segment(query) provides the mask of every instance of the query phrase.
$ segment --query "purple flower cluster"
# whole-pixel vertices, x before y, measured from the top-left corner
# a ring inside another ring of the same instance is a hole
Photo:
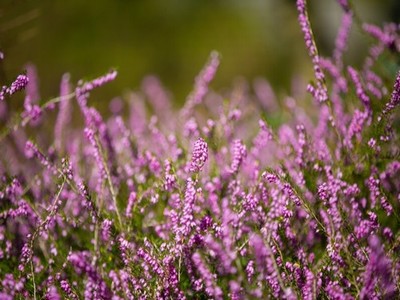
[[[199,138],[195,143],[192,155],[192,159],[190,165],[190,171],[195,173],[200,172],[208,158],[208,146],[206,142],[201,138]]]
[[[325,76],[322,71],[320,63],[320,58],[317,49],[308,17],[306,4],[306,0],[297,0],[297,7],[299,14],[299,23],[304,36],[305,43],[309,54],[312,59],[314,71],[317,82],[316,87],[310,84],[307,89],[314,97],[318,102],[323,102],[328,100],[328,93],[327,89],[325,85]]]
[[[8,88],[8,86],[3,86],[0,91],[0,101],[2,101],[4,100],[6,96],[11,96],[17,92],[23,89],[28,85],[29,79],[26,75],[18,75],[16,79],[11,84]]]
[[[297,0],[299,21],[314,68],[316,83],[307,88],[316,100],[312,106],[302,92],[280,100],[266,80],[256,79],[253,93],[239,84],[229,93],[208,92],[219,63],[219,56],[214,52],[196,79],[194,89],[181,110],[174,110],[168,93],[155,77],[144,79],[140,91],[112,102],[107,119],[89,103],[90,92],[115,79],[117,74],[113,71],[90,82],[79,81],[74,89],[68,74],[62,77],[59,97],[40,104],[36,75],[32,66],[9,87],[2,88],[2,100],[26,86],[26,95],[23,112],[7,111],[6,125],[0,140],[0,299],[268,299],[397,299],[400,294],[400,132],[399,127],[400,77],[398,61],[391,54],[399,55],[400,27],[389,23],[382,28],[370,25],[358,27],[375,38],[362,66],[356,69],[346,64],[344,58],[354,13],[348,1],[338,1],[344,12],[332,57],[322,57],[318,54],[304,0]],[[282,103],[288,108],[279,123],[273,122],[269,113],[277,112]],[[81,112],[82,122],[71,122],[73,108]]]

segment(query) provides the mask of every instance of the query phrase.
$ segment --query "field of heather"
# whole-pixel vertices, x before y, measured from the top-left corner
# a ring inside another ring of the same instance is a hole
[[[112,69],[98,77],[73,81],[73,69],[57,81],[57,97],[44,98],[40,96],[38,69],[30,63],[23,72],[7,75],[8,80],[0,84],[0,299],[254,299],[400,299],[400,85],[400,24],[389,22],[376,24],[364,21],[355,1],[332,0],[341,12],[340,24],[328,55],[320,54],[308,8],[316,1],[297,0],[290,2],[297,14],[298,35],[303,38],[312,72],[294,80],[292,90],[283,95],[275,92],[268,79],[259,77],[250,88],[245,79],[235,81],[230,89],[213,89],[211,85],[224,61],[224,52],[212,49],[183,104],[178,107],[160,79],[150,75],[143,80],[140,89],[111,100],[101,109],[94,104],[93,98],[118,80],[119,70]],[[347,51],[354,30],[368,47],[360,50],[359,62],[353,62]],[[9,53],[0,52],[2,64],[7,61]]]

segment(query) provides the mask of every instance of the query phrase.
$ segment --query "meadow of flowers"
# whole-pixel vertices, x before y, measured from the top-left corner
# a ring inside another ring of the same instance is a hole
[[[238,83],[227,93],[217,93],[208,88],[220,64],[218,52],[212,52],[206,65],[195,79],[193,90],[180,110],[174,109],[167,93],[156,77],[145,77],[140,91],[131,94],[128,100],[114,99],[110,104],[110,116],[106,120],[91,103],[90,92],[116,79],[117,72],[113,71],[93,80],[71,83],[68,73],[61,78],[59,98],[40,100],[34,66],[30,66],[12,82],[4,85],[0,92],[0,299],[400,299],[400,121],[397,107],[400,102],[400,26],[396,24],[375,25],[363,23],[346,0],[337,1],[343,9],[343,16],[331,57],[323,57],[318,54],[304,0],[297,0],[298,19],[315,74],[306,87],[297,82],[290,96],[278,99],[266,80],[258,79],[250,86],[243,82]],[[351,26],[364,34],[371,45],[363,64],[358,67],[344,62]],[[22,112],[12,109],[13,95],[26,93]]]

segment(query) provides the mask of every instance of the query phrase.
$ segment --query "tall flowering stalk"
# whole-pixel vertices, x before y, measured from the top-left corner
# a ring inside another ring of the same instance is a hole
[[[320,65],[320,57],[318,53],[313,34],[309,20],[306,5],[306,0],[297,0],[297,9],[300,15],[298,16],[301,29],[304,35],[304,39],[309,55],[312,59],[315,77],[317,81],[316,86],[308,85],[307,89],[314,97],[317,101],[322,102],[327,101],[328,97],[328,93],[325,82],[325,77]]]

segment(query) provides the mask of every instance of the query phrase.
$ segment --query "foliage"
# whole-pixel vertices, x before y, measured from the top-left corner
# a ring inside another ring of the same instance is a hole
[[[279,103],[266,80],[257,81],[252,94],[243,83],[237,84],[229,94],[217,94],[207,87],[215,75],[220,62],[218,53],[213,52],[204,68],[196,78],[193,91],[180,111],[174,111],[160,82],[152,76],[146,79],[142,91],[132,94],[129,100],[129,120],[124,120],[127,102],[115,99],[111,104],[112,116],[106,120],[90,103],[91,91],[117,78],[116,70],[91,81],[79,81],[73,90],[67,74],[62,79],[59,97],[45,102],[39,99],[34,67],[1,89],[1,116],[4,127],[1,132],[0,229],[0,298],[93,299],[248,299],[262,298],[297,299],[367,299],[394,298],[399,295],[400,269],[400,239],[399,226],[400,192],[399,129],[396,109],[400,101],[400,74],[398,70],[400,46],[400,26],[392,23],[381,27],[362,23],[347,1],[339,1],[344,13],[332,57],[324,58],[319,55],[308,18],[305,0],[297,0],[299,23],[314,67],[315,80],[306,87],[311,97],[299,91]],[[374,40],[364,64],[359,70],[343,61],[350,29],[354,19],[357,27]],[[6,104],[22,89],[26,90],[23,113],[11,111]],[[72,125],[73,109],[82,115],[82,127]]]

